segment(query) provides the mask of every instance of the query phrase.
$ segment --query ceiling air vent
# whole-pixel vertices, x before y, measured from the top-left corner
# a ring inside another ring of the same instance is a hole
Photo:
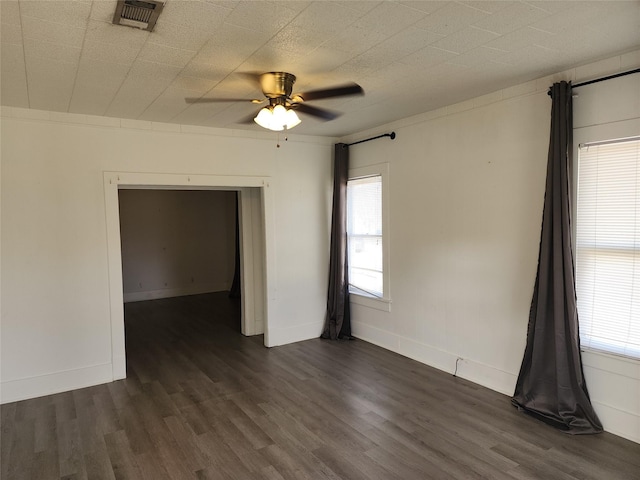
[[[113,24],[120,25],[124,25],[150,31],[152,31],[161,12],[164,5],[162,2],[150,0],[149,1],[129,0],[118,0],[113,20]]]

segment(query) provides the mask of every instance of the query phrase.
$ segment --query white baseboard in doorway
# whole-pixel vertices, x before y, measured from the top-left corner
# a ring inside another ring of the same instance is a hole
[[[224,291],[228,291],[230,289],[230,285],[225,282],[220,282],[218,283],[211,283],[192,285],[183,287],[169,288],[156,290],[124,293],[123,298],[125,303],[152,300],[158,299],[209,293]]]
[[[7,403],[39,397],[106,383],[113,381],[112,363],[106,363],[82,368],[19,379],[4,382],[0,383],[0,403]]]
[[[302,341],[319,338],[321,334],[323,326],[323,322],[313,322],[286,328],[270,328],[269,344],[268,347],[273,347],[292,343]]]

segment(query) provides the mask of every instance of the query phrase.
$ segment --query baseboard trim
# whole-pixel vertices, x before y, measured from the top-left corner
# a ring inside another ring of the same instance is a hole
[[[441,350],[433,346],[362,323],[352,321],[352,327],[354,336],[440,370],[451,374],[455,372],[457,376],[509,396],[513,394],[514,387],[517,379],[517,375],[502,371],[494,367],[475,361],[461,357],[453,353]]]
[[[640,417],[636,414],[619,409],[592,399],[592,404],[606,431],[640,444]]]
[[[9,381],[0,383],[0,403],[7,403],[49,395],[106,383],[113,381],[112,364],[108,363],[88,367]]]
[[[312,339],[320,337],[322,330],[323,322],[313,322],[286,328],[269,328],[269,343],[268,347],[273,347]]]
[[[169,288],[156,290],[137,292],[132,292],[124,293],[123,297],[124,303],[128,303],[166,298],[167,298],[225,291],[229,291],[230,286],[227,282],[219,282],[217,283],[212,283],[193,285],[183,287]]]
[[[510,373],[482,363],[463,358],[458,363],[457,376],[468,380],[508,396],[512,396],[514,392],[517,380],[517,374]]]

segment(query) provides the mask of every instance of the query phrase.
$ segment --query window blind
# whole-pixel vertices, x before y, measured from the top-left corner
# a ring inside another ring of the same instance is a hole
[[[578,187],[576,229],[576,289],[581,345],[586,348],[591,348],[640,359],[640,138],[580,146],[579,152]]]

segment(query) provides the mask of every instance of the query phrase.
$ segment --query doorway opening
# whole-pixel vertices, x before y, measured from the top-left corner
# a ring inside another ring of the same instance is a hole
[[[145,319],[134,312],[144,311],[144,306],[133,304],[148,301],[160,306],[185,305],[185,311],[175,313],[180,317],[199,315],[203,321],[223,324],[236,332],[241,333],[241,297],[239,231],[238,192],[225,190],[127,189],[118,189],[126,343],[126,351],[131,352],[130,323],[134,317],[144,324]],[[169,320],[160,311],[149,308],[155,318],[151,321],[151,325]],[[189,296],[194,297],[191,302],[162,302],[158,300]]]
[[[199,175],[195,176],[162,174],[148,174],[105,172],[104,176],[110,292],[113,380],[126,378],[126,353],[124,329],[124,284],[122,258],[121,229],[119,205],[119,190],[167,190],[196,191],[209,190],[233,192],[237,195],[238,201],[240,267],[241,313],[241,333],[246,336],[264,335],[264,345],[269,347],[269,315],[270,305],[267,294],[272,275],[267,267],[273,248],[271,217],[272,196],[267,178],[257,177],[238,177]],[[143,294],[141,286],[137,295],[154,295],[154,289]]]

